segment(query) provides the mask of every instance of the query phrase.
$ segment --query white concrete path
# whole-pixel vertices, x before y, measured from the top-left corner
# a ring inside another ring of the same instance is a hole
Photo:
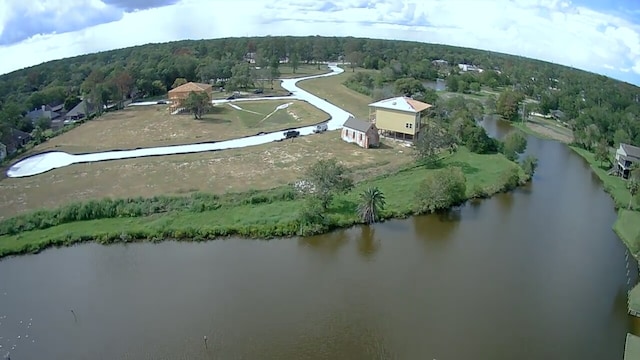
[[[58,151],[48,152],[34,155],[21,160],[10,167],[7,171],[7,177],[25,177],[40,174],[58,168],[68,166],[72,164],[153,156],[194,153],[246,147],[263,144],[283,139],[283,131],[278,131],[264,134],[217,142],[135,149],[135,150],[121,150],[81,154],[76,155]],[[327,64],[332,71],[325,74],[292,79],[283,79],[281,86],[292,93],[293,96],[281,97],[246,98],[231,100],[214,100],[213,103],[220,103],[265,100],[301,100],[306,101],[329,114],[331,118],[328,122],[328,130],[339,130],[351,114],[340,108],[300,88],[296,84],[300,81],[310,79],[337,75],[345,71],[335,64]],[[315,126],[307,126],[295,129],[299,131],[301,136],[311,135]],[[135,103],[131,105],[153,105],[157,102],[149,102],[147,103]]]

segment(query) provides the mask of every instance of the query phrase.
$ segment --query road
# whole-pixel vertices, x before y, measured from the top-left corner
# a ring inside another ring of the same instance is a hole
[[[7,171],[7,176],[14,178],[33,176],[58,168],[65,167],[73,164],[142,157],[194,153],[239,148],[264,144],[280,140],[284,138],[282,130],[264,134],[216,142],[146,148],[131,150],[121,150],[79,154],[70,154],[65,152],[57,151],[36,154],[21,160],[10,167]],[[332,71],[324,74],[292,79],[283,79],[281,86],[293,94],[292,96],[282,97],[275,97],[253,98],[230,100],[214,100],[213,103],[265,100],[277,100],[286,99],[306,101],[329,114],[331,118],[328,122],[328,130],[339,130],[351,114],[344,110],[298,87],[297,82],[305,80],[336,75],[345,71],[335,64],[327,64]],[[315,126],[307,126],[295,129],[300,132],[300,136],[312,135]],[[149,105],[157,103],[150,101]],[[137,103],[140,105],[148,103]]]

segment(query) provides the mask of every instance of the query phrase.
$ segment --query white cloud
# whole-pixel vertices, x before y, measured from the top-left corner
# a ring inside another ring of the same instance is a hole
[[[484,49],[526,56],[568,65],[640,83],[640,26],[617,16],[595,11],[568,1],[552,0],[518,0],[508,1],[486,0],[347,0],[337,1],[282,0],[275,2],[256,0],[221,1],[217,0],[184,0],[174,5],[125,14],[120,21],[96,26],[70,33],[53,35],[40,35],[15,45],[0,47],[3,57],[0,67],[0,73],[39,63],[47,60],[103,50],[147,43],[184,39],[216,38],[234,36],[289,35],[320,35],[353,36],[423,41]],[[0,28],[9,21],[0,4]],[[69,2],[95,1],[91,0],[70,0]]]

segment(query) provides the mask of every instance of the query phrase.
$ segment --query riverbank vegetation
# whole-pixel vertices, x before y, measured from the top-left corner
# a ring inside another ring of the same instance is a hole
[[[3,220],[0,227],[5,235],[0,235],[0,256],[38,251],[50,246],[67,245],[78,242],[95,240],[100,243],[123,242],[135,240],[159,241],[164,239],[201,240],[233,235],[257,238],[264,238],[316,233],[364,222],[357,211],[361,193],[372,187],[378,188],[385,198],[385,208],[379,212],[377,220],[407,216],[421,212],[423,198],[416,196],[425,179],[437,172],[450,173],[448,167],[453,167],[465,175],[465,198],[486,197],[501,191],[506,191],[525,181],[526,177],[518,165],[508,160],[500,154],[475,154],[463,147],[443,158],[439,169],[417,164],[408,165],[393,173],[381,175],[354,183],[352,191],[334,194],[331,203],[315,219],[320,222],[311,227],[300,227],[301,214],[313,204],[294,185],[268,190],[220,195],[196,194],[186,197],[158,197],[150,199],[100,200],[71,204],[50,210],[42,210]]]
[[[483,198],[499,192],[511,190],[531,178],[536,166],[517,165],[517,155],[527,146],[519,137],[504,143],[487,136],[483,128],[476,124],[473,116],[483,113],[482,105],[454,98],[436,104],[429,123],[430,131],[425,131],[412,150],[389,152],[397,166],[374,174],[362,167],[362,155],[350,167],[343,157],[335,157],[329,153],[312,161],[287,185],[270,189],[216,194],[195,193],[189,196],[157,196],[150,198],[105,199],[75,202],[52,209],[29,212],[0,221],[0,255],[37,251],[45,247],[94,239],[101,242],[140,240],[157,240],[169,238],[202,240],[231,235],[263,238],[281,236],[314,234],[345,226],[448,209],[471,198]],[[365,150],[350,144],[345,144],[351,153],[361,151],[376,158],[378,149]],[[404,157],[410,161],[396,163]],[[310,139],[329,135],[323,134]],[[499,152],[508,154],[509,159]]]

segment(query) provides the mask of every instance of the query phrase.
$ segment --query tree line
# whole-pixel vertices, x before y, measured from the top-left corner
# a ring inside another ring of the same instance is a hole
[[[294,72],[302,63],[319,65],[324,61],[348,61],[353,71],[358,67],[378,71],[373,75],[356,73],[347,86],[377,98],[393,93],[421,94],[423,100],[435,101],[434,92],[424,88],[423,82],[444,78],[449,90],[464,93],[474,92],[483,87],[516,93],[516,97],[526,97],[537,101],[536,110],[544,114],[561,109],[576,135],[576,142],[590,149],[601,140],[612,146],[620,141],[640,145],[640,88],[606,77],[551,63],[492,52],[434,44],[361,38],[308,36],[296,37],[229,38],[208,40],[188,40],[138,46],[52,61],[0,76],[0,132],[10,127],[31,131],[35,125],[24,119],[25,112],[45,104],[64,103],[68,108],[82,96],[99,105],[109,102],[118,103],[127,98],[163,95],[180,78],[190,81],[206,82],[220,80],[230,89],[243,89],[254,86],[259,80],[272,80],[279,76],[279,66],[291,66]],[[484,72],[464,72],[457,68],[459,63],[474,64]],[[250,64],[246,61],[249,53],[255,64]],[[261,73],[255,72],[255,66],[260,67]]]

